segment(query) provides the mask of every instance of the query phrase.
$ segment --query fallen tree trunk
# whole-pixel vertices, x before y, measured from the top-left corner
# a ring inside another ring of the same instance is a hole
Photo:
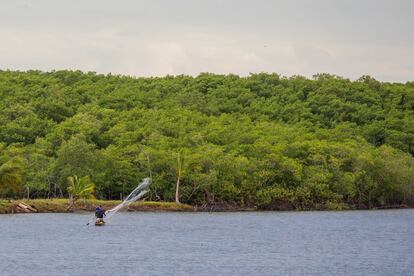
[[[22,213],[22,212],[27,213],[31,213],[36,212],[38,211],[34,208],[30,206],[20,202],[16,204],[15,204],[13,209],[14,209],[15,212]]]

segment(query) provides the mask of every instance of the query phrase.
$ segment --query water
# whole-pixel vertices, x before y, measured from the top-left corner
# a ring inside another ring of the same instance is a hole
[[[414,275],[414,210],[389,210],[384,211],[319,212],[214,213],[119,213],[105,227],[85,226],[92,214],[52,214],[0,215],[0,275],[306,275]]]

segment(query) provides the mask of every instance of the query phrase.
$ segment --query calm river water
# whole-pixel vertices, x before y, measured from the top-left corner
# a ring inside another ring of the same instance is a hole
[[[414,210],[404,210],[333,212],[268,212],[246,213],[118,213],[105,227],[85,226],[92,214],[56,214],[0,215],[0,275],[7,275],[414,275]]]

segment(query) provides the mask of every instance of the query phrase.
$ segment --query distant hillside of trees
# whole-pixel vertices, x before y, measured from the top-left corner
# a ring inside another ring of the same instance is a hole
[[[229,205],[267,209],[319,209],[352,206],[364,208],[413,203],[414,188],[414,82],[385,84],[366,75],[355,81],[328,74],[317,74],[313,79],[297,76],[288,78],[273,74],[252,74],[246,77],[205,73],[195,77],[185,75],[147,78],[139,78],[72,71],[39,72],[0,71],[0,179],[0,197],[67,197],[68,176],[89,177],[95,184],[97,199],[117,199],[125,195],[151,172],[154,181],[147,197],[152,200],[171,201],[175,198],[177,178],[180,178],[179,201],[200,206]],[[14,163],[18,165],[14,172],[22,172],[21,178],[7,180],[7,169]]]

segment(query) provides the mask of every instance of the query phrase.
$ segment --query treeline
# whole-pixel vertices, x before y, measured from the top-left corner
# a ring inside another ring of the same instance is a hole
[[[179,198],[181,202],[197,205],[230,205],[268,209],[297,209],[334,208],[343,206],[370,207],[413,203],[414,188],[414,82],[400,83],[383,83],[365,75],[355,82],[329,74],[319,74],[312,79],[296,76],[288,78],[273,74],[253,74],[247,77],[232,75],[201,74],[197,77],[185,76],[168,76],[160,78],[138,78],[72,71],[28,72],[0,71],[0,193],[2,197],[19,197],[26,196],[43,198],[67,196],[67,178],[72,175],[87,176],[95,183],[97,199],[117,199],[124,196],[144,178],[151,174],[154,180],[148,198],[152,200],[174,201],[177,178],[180,178]],[[21,165],[21,181],[7,182],[1,173],[14,162]]]

